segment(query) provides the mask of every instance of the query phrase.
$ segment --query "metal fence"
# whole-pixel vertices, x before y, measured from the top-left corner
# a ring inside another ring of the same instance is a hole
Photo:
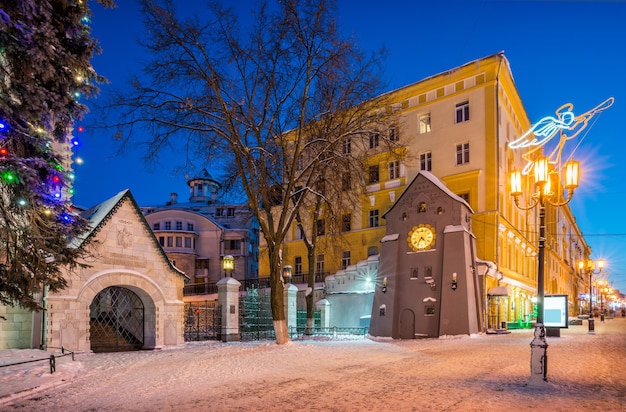
[[[246,294],[240,298],[240,337],[242,341],[273,339],[275,338],[275,334],[271,309],[270,294],[269,290],[263,289],[250,288],[246,290]]]
[[[310,336],[321,336],[331,338],[338,338],[340,337],[347,338],[351,337],[356,338],[365,338],[368,333],[368,327],[332,327],[324,328],[316,326],[310,334]],[[289,331],[291,339],[293,339],[304,335],[306,327],[302,326],[290,327]]]
[[[56,370],[56,359],[62,357],[71,356],[73,362],[75,359],[74,351],[72,351],[66,348],[62,347],[58,348],[56,347],[53,349],[61,349],[61,355],[56,354],[52,353],[48,357],[36,359],[32,359],[23,361],[1,364],[0,367],[8,367],[16,365],[38,362],[45,361],[49,363],[50,374],[53,374]],[[48,349],[53,348],[52,346]]]
[[[203,301],[201,302],[190,302],[185,305],[185,318],[184,341],[218,340],[221,339],[221,321],[220,308],[217,301]]]

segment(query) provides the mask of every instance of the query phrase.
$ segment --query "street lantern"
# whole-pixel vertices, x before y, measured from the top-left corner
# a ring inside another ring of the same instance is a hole
[[[593,290],[592,275],[601,273],[604,267],[605,263],[603,260],[598,260],[597,263],[592,260],[588,260],[585,265],[585,261],[579,261],[578,266],[581,272],[589,274],[589,308],[588,331],[589,334],[595,334],[594,322],[592,304],[592,292]],[[594,269],[597,265],[597,271]]]
[[[291,265],[287,265],[283,267],[283,280],[287,283],[291,283],[292,279],[292,267]]]
[[[510,189],[516,207],[522,210],[529,210],[537,206],[539,207],[539,233],[538,256],[537,285],[537,305],[538,311],[534,334],[534,338],[531,343],[531,373],[529,384],[537,384],[543,381],[547,381],[547,342],[545,338],[545,328],[543,323],[544,307],[544,291],[545,283],[544,279],[545,263],[545,205],[549,204],[556,207],[563,206],[571,201],[574,191],[578,186],[579,163],[574,161],[567,162],[565,166],[566,175],[562,183],[568,194],[565,200],[560,193],[559,172],[553,168],[548,158],[540,157],[534,160],[534,182],[537,190],[530,194],[530,203],[525,207],[520,205],[519,198],[522,194],[521,178],[523,173],[517,170],[513,170],[510,175]]]
[[[231,255],[225,255],[223,258],[223,267],[225,274],[225,276],[229,276],[229,271],[232,278],[232,272],[234,269],[234,257]]]

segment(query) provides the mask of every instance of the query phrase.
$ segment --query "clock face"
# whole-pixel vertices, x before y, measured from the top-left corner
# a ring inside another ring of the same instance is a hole
[[[420,224],[419,226],[415,226],[410,232],[407,240],[410,247],[415,251],[429,250],[434,244],[435,236],[434,229],[429,225]]]

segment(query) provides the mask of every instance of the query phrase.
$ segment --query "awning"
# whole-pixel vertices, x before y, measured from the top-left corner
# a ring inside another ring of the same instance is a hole
[[[488,295],[493,296],[509,296],[510,292],[508,287],[506,286],[497,286],[499,287],[494,287],[489,289],[488,291]]]

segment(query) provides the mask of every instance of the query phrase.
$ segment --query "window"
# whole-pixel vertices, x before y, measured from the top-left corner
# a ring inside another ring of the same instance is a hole
[[[376,246],[370,246],[372,247],[368,247],[367,254],[368,257],[371,256],[377,255],[379,253],[378,251],[378,247]]]
[[[320,254],[316,256],[316,274],[320,274],[324,273],[324,255],[322,254]]]
[[[469,103],[470,102],[466,101],[465,102],[457,104],[456,107],[456,123],[460,123],[462,122],[469,121],[470,117],[469,116]]]
[[[397,125],[392,125],[388,130],[388,135],[389,141],[394,142],[395,142],[399,141],[399,130]]]
[[[351,189],[351,174],[348,172],[347,172],[342,175],[342,191],[347,191]]]
[[[371,166],[369,167],[368,180],[369,183],[375,183],[379,182],[379,167],[380,166],[376,165],[375,166]]]
[[[209,266],[209,259],[197,259],[195,262],[195,269],[199,270],[203,270],[204,269],[208,270]]]
[[[176,237],[175,239],[175,243],[176,247],[180,248],[181,246],[182,248],[182,238],[180,237]]]
[[[294,274],[298,275],[302,274],[302,257],[300,256],[296,256],[295,259],[294,264],[295,262],[295,269],[294,267],[295,272]]]
[[[241,241],[235,239],[225,240],[225,249],[230,250],[239,251],[241,246]]]
[[[224,212],[223,208],[216,208],[215,216],[218,217],[222,217],[224,213]]]
[[[469,193],[460,193],[462,194],[458,194],[458,196],[465,200],[465,201],[469,203]]]
[[[185,248],[190,249],[192,248],[192,244],[191,240],[193,240],[189,237],[185,237],[184,240],[185,244]]]
[[[187,231],[194,231],[194,224],[192,223],[187,223]]]
[[[370,210],[369,213],[369,227],[378,227],[379,225],[379,213],[378,209],[374,210]]]
[[[410,278],[413,279],[417,279],[419,273],[418,268],[412,268],[410,274]]]
[[[351,229],[351,214],[344,214],[342,217],[342,232],[349,232]]]
[[[167,239],[167,247],[172,247],[173,245],[173,238],[170,236],[168,236]]]
[[[162,247],[166,246],[165,245],[165,239],[162,235],[160,238],[159,236],[159,243],[161,246]]]
[[[427,316],[434,316],[435,314],[435,305],[433,304],[426,304],[424,308],[424,315]]]
[[[468,164],[470,160],[470,152],[469,143],[462,143],[464,144],[460,144],[456,145],[456,165]]]
[[[351,253],[349,250],[347,251],[343,251],[342,256],[342,261],[341,265],[342,269],[346,269],[351,263],[351,256],[350,258]]]
[[[228,208],[227,211],[227,217],[234,217],[235,215],[235,208]]]
[[[171,223],[170,221],[166,221],[165,224],[165,230],[171,230]]]
[[[183,221],[177,221],[176,224],[176,230],[182,230],[183,225],[182,222]]]
[[[375,148],[379,146],[379,133],[371,133],[369,137],[369,148],[371,149]]]
[[[303,235],[303,231],[301,227],[301,226],[296,224],[295,231],[295,239],[297,240],[301,240],[305,237]]]
[[[299,171],[303,169],[304,167],[304,161],[302,156],[299,156],[297,161],[296,164],[296,170]]]
[[[420,153],[420,170],[425,171],[432,171],[432,153],[430,152]]]
[[[343,142],[343,154],[350,154],[351,152],[351,140],[350,138],[346,138]]]
[[[199,196],[203,196],[204,194],[203,189],[203,185],[200,183],[196,183],[198,184],[195,184],[196,195]]]
[[[319,219],[316,221],[317,235],[317,236],[321,236],[325,234],[325,223],[324,219]]]
[[[419,118],[419,134],[423,134],[427,133],[431,131],[431,122],[430,113],[425,113],[427,114],[420,115]]]
[[[389,178],[390,180],[399,178],[400,177],[399,172],[399,161],[395,160],[397,161],[393,161],[388,164],[389,172]]]
[[[160,230],[160,223],[154,223],[153,226],[153,230]]]

